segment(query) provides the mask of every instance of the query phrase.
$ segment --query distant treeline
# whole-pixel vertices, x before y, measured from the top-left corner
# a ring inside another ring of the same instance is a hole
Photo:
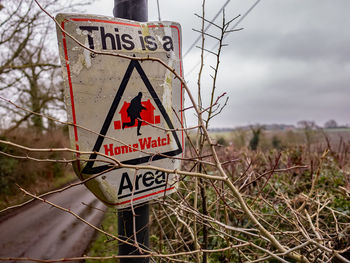
[[[350,128],[350,126],[348,125],[338,125],[334,120],[330,120],[325,123],[323,127],[322,126],[318,126],[315,122],[311,121],[300,121],[297,125],[287,124],[259,124],[242,126],[234,127],[212,128],[209,128],[209,131],[214,132],[228,132],[238,130],[251,130],[251,128],[258,127],[263,127],[264,130],[280,130],[282,131],[291,130],[308,127],[315,129],[323,128],[330,129],[343,129]]]

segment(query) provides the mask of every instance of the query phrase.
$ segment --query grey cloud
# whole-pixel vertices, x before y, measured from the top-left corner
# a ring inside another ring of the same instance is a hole
[[[259,6],[254,11],[242,24],[244,31],[231,35],[228,40],[231,48],[243,53],[248,56],[260,56],[264,58],[283,57],[292,59],[315,60],[330,59],[336,61],[343,62],[350,59],[350,55],[348,51],[348,47],[350,40],[350,32],[347,27],[350,23],[350,16],[347,14],[350,9],[350,1],[340,0],[333,1],[319,0],[300,1],[294,0],[286,0],[282,1],[272,0],[261,1]]]
[[[230,45],[224,49],[221,59],[221,67],[219,75],[217,95],[227,92],[230,98],[229,103],[224,112],[213,121],[212,125],[221,127],[243,125],[257,123],[295,123],[302,119],[316,120],[320,125],[330,118],[335,119],[340,123],[350,123],[349,115],[350,81],[350,18],[349,14],[350,6],[350,0],[262,0],[259,4],[243,21],[239,26],[244,27],[243,31],[230,34],[224,41]],[[162,19],[181,22],[183,32],[183,48],[185,52],[198,35],[191,28],[200,28],[200,20],[192,14],[201,12],[201,1],[164,0],[160,1]],[[226,11],[227,19],[243,13],[257,0],[232,0]],[[207,5],[206,14],[209,19],[213,17],[226,0],[220,1],[206,1]],[[191,54],[185,59],[184,64],[185,73],[189,72],[194,64],[200,59],[198,50],[192,50]],[[208,68],[215,62],[209,55],[206,60],[206,70],[202,80],[203,87],[208,88],[211,81]],[[195,94],[197,69],[187,78]],[[150,0],[150,20],[157,19],[157,14],[154,2]],[[196,120],[189,113],[188,118],[189,124],[196,125]],[[213,46],[213,41],[207,38],[209,48]],[[212,28],[210,32],[214,32],[216,28]]]

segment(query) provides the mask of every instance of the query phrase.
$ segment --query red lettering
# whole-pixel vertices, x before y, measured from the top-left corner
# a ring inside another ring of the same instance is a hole
[[[156,140],[152,140],[152,148],[158,147],[157,146],[157,141]]]
[[[128,153],[128,146],[122,145],[124,146],[121,146],[122,155],[123,154]]]
[[[149,149],[151,145],[151,137],[149,137],[147,138],[139,139],[139,143],[141,148],[141,150],[144,150],[147,146],[147,149]]]
[[[167,139],[166,138],[162,138],[161,142],[162,144],[160,145],[165,146],[166,145],[166,141]]]
[[[167,136],[163,138],[162,137],[158,137],[152,140],[152,137],[142,138],[137,140],[140,143],[136,143],[128,145],[116,146],[115,148],[113,144],[102,145],[104,146],[104,150],[106,155],[111,156],[122,154],[128,154],[126,153],[136,152],[140,150],[150,149],[151,148],[155,148],[168,145],[170,144],[170,136],[168,133]]]
[[[119,155],[121,152],[121,150],[119,146],[118,146],[114,148],[114,151],[115,155]]]
[[[114,155],[113,148],[113,144],[108,144],[110,145],[104,145],[105,153],[107,155],[112,156]]]

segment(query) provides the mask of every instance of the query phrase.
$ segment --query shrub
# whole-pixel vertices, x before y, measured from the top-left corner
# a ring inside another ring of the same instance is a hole
[[[56,159],[69,158],[70,154],[54,152],[50,154],[44,152],[40,153],[31,153],[15,147],[4,144],[0,144],[0,151],[3,153],[0,157],[0,194],[12,195],[18,192],[17,184],[26,187],[33,184],[53,181],[55,178],[63,176],[67,168],[62,164],[54,162],[38,162],[29,160],[10,157],[9,155],[26,157],[27,156],[40,159]],[[3,140],[10,141],[14,141],[18,144],[29,147],[36,148],[61,148],[69,146],[68,137],[64,134],[62,129],[53,130],[41,135],[30,129],[18,129],[0,138]]]

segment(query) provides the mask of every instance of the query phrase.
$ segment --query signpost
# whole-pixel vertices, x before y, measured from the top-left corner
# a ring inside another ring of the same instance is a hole
[[[70,126],[70,137],[73,148],[80,151],[94,151],[88,156],[89,162],[78,161],[75,167],[78,175],[82,179],[109,170],[111,166],[110,161],[114,158],[125,164],[150,164],[165,168],[174,169],[179,167],[180,161],[168,157],[181,157],[183,152],[184,134],[174,129],[182,126],[183,91],[180,81],[175,79],[172,73],[157,62],[147,61],[141,62],[134,60],[93,53],[79,46],[63,33],[58,32],[61,57],[66,84],[65,92],[68,115],[75,126]],[[171,22],[153,23],[143,23],[107,17],[82,15],[60,14],[57,19],[64,29],[82,43],[86,44],[90,49],[139,57],[151,56],[161,59],[182,73],[180,35],[180,25]],[[176,187],[176,175],[146,169],[138,170],[136,174],[130,169],[120,168],[109,172],[86,184],[97,197],[107,204],[121,208],[140,203],[174,192]]]
[[[119,209],[119,234],[128,237],[133,233],[132,222],[124,222],[126,216],[133,221],[130,206],[135,207],[137,231],[148,225],[148,205],[138,205],[153,199],[165,196],[177,190],[177,178],[175,174],[168,174],[159,170],[115,168],[112,161],[115,159],[124,164],[141,165],[151,165],[169,169],[179,168],[180,162],[179,157],[183,156],[184,142],[184,133],[175,129],[183,127],[183,90],[181,82],[174,78],[173,74],[159,63],[148,60],[142,62],[135,60],[106,55],[98,54],[81,47],[65,33],[58,29],[58,39],[65,84],[65,98],[69,119],[73,124],[69,129],[71,144],[74,150],[92,152],[87,156],[79,153],[75,155],[79,159],[74,166],[76,173],[82,180],[98,174],[103,174],[85,183],[87,187],[101,200],[106,204],[115,206]],[[181,26],[173,22],[158,22],[142,23],[124,19],[89,15],[59,14],[56,18],[64,30],[93,51],[127,55],[131,57],[152,57],[159,58],[182,75],[181,42]],[[120,246],[119,255],[124,255],[136,251],[134,246]],[[148,230],[136,239],[148,247]],[[129,15],[116,7],[113,14]],[[141,228],[137,220],[145,222]],[[145,218],[141,219],[138,213],[142,213]],[[136,262],[149,262],[140,260]]]

